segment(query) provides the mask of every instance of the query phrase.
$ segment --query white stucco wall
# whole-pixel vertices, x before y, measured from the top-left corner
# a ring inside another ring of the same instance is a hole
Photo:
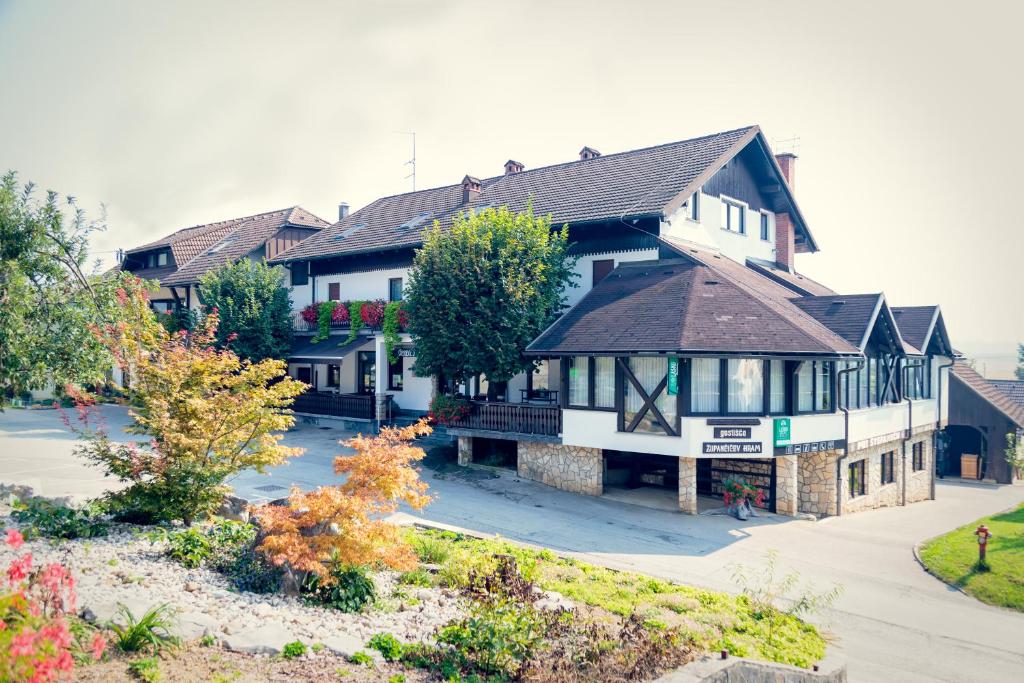
[[[592,289],[593,271],[593,261],[613,259],[616,267],[623,263],[658,259],[658,249],[646,249],[632,251],[612,252],[597,254],[589,254],[579,257],[573,271],[576,275],[573,281],[578,285],[574,288],[568,288],[566,292],[567,305],[571,307],[577,303]]]
[[[775,261],[775,215],[770,212],[765,212],[769,217],[769,237],[767,241],[760,239],[760,212],[747,208],[745,212],[746,235],[725,230],[722,218],[722,200],[717,197],[701,194],[700,201],[700,221],[694,221],[688,218],[689,207],[684,206],[661,223],[661,233],[719,249],[722,253],[736,261],[743,262],[749,257],[771,261]]]
[[[314,299],[318,302],[328,300],[329,283],[338,283],[340,287],[340,300],[363,300],[382,299],[387,300],[389,296],[389,279],[401,277],[404,286],[408,284],[408,277],[409,267],[401,267],[374,271],[315,276],[316,295]],[[310,276],[311,283],[314,276]]]

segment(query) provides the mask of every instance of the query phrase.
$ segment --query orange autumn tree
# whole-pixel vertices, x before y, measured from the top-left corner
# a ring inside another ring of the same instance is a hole
[[[396,511],[403,502],[415,509],[421,509],[431,500],[414,464],[425,456],[423,449],[412,445],[413,438],[433,431],[423,419],[405,428],[383,427],[376,436],[358,436],[342,443],[356,450],[355,454],[339,456],[334,461],[335,473],[348,475],[342,485],[321,487],[306,494],[294,488],[287,506],[265,505],[256,511],[265,536],[259,548],[273,564],[284,567],[295,585],[301,585],[308,575],[314,574],[330,582],[330,564],[336,562],[348,565],[381,565],[400,570],[416,568],[416,556],[395,525],[381,518]]]

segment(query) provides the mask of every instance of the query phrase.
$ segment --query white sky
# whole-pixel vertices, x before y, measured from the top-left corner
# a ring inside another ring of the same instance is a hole
[[[93,215],[106,203],[110,228],[94,242],[100,252],[132,247],[181,227],[299,204],[331,221],[343,199],[355,210],[376,197],[406,191],[410,140],[397,131],[417,131],[419,188],[454,183],[466,175],[496,175],[510,156],[532,167],[573,159],[583,144],[610,153],[758,123],[771,141],[799,136],[796,194],[822,252],[798,257],[796,268],[844,293],[885,291],[892,305],[941,303],[956,346],[973,353],[1012,353],[1024,336],[1021,290],[1020,124],[1024,110],[1018,74],[1024,61],[1022,4],[910,2],[482,2],[65,2],[0,0],[0,170],[16,169],[23,179],[76,196]]]

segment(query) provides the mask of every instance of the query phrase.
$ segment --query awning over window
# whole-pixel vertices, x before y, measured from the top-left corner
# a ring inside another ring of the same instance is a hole
[[[361,348],[371,340],[365,337],[360,337],[349,343],[344,343],[345,337],[331,337],[313,344],[310,337],[295,337],[291,351],[288,357],[289,363],[339,364],[344,357]],[[339,339],[343,342],[339,346]]]

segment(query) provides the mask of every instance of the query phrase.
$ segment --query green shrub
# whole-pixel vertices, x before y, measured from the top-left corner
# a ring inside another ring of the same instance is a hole
[[[370,655],[363,651],[356,651],[348,658],[349,662],[358,665],[373,666],[373,659]]]
[[[123,652],[158,651],[169,646],[173,647],[179,643],[179,639],[171,634],[173,623],[173,608],[167,603],[149,609],[141,618],[137,619],[125,605],[119,604],[118,614],[123,617],[124,625],[112,621],[109,626],[115,635],[114,644]]]
[[[394,635],[387,633],[378,633],[371,638],[367,645],[371,648],[379,651],[386,661],[393,662],[398,660],[402,657],[403,651],[403,644]]]
[[[365,568],[335,564],[331,569],[329,577],[322,578],[312,573],[301,589],[306,602],[320,605],[345,612],[357,612],[375,599],[375,587]]]
[[[194,527],[171,531],[162,528],[147,535],[153,543],[161,539],[169,544],[165,554],[188,568],[197,568],[205,564],[218,571],[225,572],[229,568],[233,567],[239,556],[252,546],[256,536],[256,529],[253,525],[237,521],[219,519],[204,528]]]
[[[217,644],[217,639],[213,636],[208,634],[200,637],[199,644],[203,647],[212,647]]]
[[[250,548],[242,551],[235,557],[233,562],[220,570],[230,579],[232,584],[237,590],[263,594],[276,592],[280,587],[284,573],[282,569],[273,565],[266,560],[264,556]]]
[[[107,535],[109,525],[102,520],[100,507],[94,503],[80,509],[56,505],[43,499],[33,498],[26,501],[14,501],[12,517],[23,525],[22,531],[26,538],[40,537],[66,539],[89,538]]]
[[[404,674],[393,674],[388,680],[388,683],[406,683],[406,678]]]
[[[422,587],[429,587],[433,585],[432,577],[427,571],[420,569],[404,572],[399,575],[398,580],[400,584]]]
[[[302,642],[297,640],[284,645],[281,656],[285,659],[292,659],[300,657],[307,653],[307,646]]]
[[[410,536],[410,541],[413,548],[421,562],[440,565],[447,561],[450,555],[451,539],[440,535],[421,533],[415,533]]]
[[[492,603],[473,603],[469,616],[442,629],[437,637],[438,644],[450,646],[464,662],[462,668],[488,675],[515,679],[523,664],[543,642],[547,627],[544,615],[531,607],[513,602],[500,601]]]
[[[155,656],[134,661],[129,664],[128,669],[133,676],[146,683],[157,683],[162,677],[159,668],[159,659]]]

